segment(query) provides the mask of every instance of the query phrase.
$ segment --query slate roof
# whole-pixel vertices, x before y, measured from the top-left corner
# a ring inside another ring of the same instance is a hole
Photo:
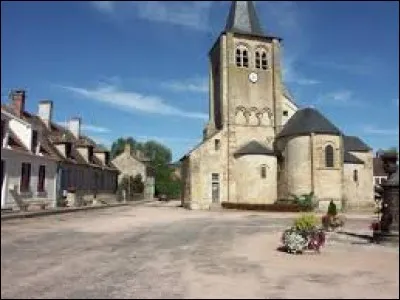
[[[395,174],[391,175],[391,177],[389,177],[387,181],[382,185],[387,186],[399,186],[399,168],[397,168],[397,170]]]
[[[24,111],[19,118],[31,124],[41,128],[42,132],[39,136],[40,140],[41,150],[48,156],[63,162],[78,165],[85,165],[97,168],[101,168],[111,170],[118,172],[117,168],[110,162],[105,166],[94,154],[91,162],[88,162],[79,152],[76,148],[82,145],[88,145],[92,146],[96,149],[98,145],[91,139],[83,135],[77,140],[69,130],[59,125],[52,122],[48,128],[41,119],[37,116]],[[66,158],[61,154],[55,145],[59,143],[65,143],[68,142],[72,144],[71,153],[70,157]],[[10,106],[2,105],[2,109],[7,110],[10,114],[16,115],[14,111]]]
[[[274,156],[276,155],[275,151],[263,145],[256,141],[251,141],[251,142],[242,147],[234,153],[235,156],[250,155],[270,155]]]
[[[264,33],[259,21],[254,5],[253,1],[232,1],[230,10],[226,24],[225,31],[228,32],[257,35],[260,36],[264,36]]]
[[[338,135],[342,135],[341,131],[326,118],[320,112],[313,108],[306,108],[297,111],[289,120],[284,127],[278,136],[279,137],[283,137],[299,135],[307,135],[311,133],[329,134]]]
[[[373,160],[373,176],[388,176],[384,169],[384,165],[382,159],[379,157],[374,157]]]
[[[353,164],[364,164],[364,162],[360,159],[350,153],[346,151],[344,153],[344,163]]]
[[[372,150],[369,146],[364,143],[359,137],[353,136],[343,136],[344,147],[345,151],[365,152]]]

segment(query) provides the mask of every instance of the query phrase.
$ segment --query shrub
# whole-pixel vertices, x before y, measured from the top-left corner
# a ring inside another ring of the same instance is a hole
[[[307,239],[301,234],[296,230],[292,228],[285,231],[282,236],[282,243],[284,246],[286,251],[290,253],[302,253],[303,251],[307,246]]]
[[[316,205],[316,203],[314,197],[314,193],[312,192],[310,192],[312,193],[300,195],[302,196],[292,195],[292,196],[294,199],[295,203],[297,203],[302,211],[307,212],[313,211],[315,209]]]
[[[132,189],[134,193],[143,193],[144,189],[144,185],[141,174],[139,174],[135,176],[132,181]]]
[[[328,207],[328,212],[326,213],[330,216],[336,216],[337,214],[337,209],[336,205],[333,200],[331,200]]]
[[[319,222],[317,217],[314,215],[310,214],[308,215],[304,215],[298,218],[294,221],[294,228],[299,231],[310,231],[315,230]]]

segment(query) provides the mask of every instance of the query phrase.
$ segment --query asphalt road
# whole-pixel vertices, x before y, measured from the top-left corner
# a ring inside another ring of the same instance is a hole
[[[137,207],[123,207],[22,220],[15,220],[2,223],[1,234],[1,298],[211,298],[286,298],[290,297],[333,298],[351,298],[398,297],[399,280],[398,275],[398,248],[371,245],[361,242],[332,240],[321,255],[293,256],[278,251],[280,232],[292,223],[292,218],[279,217],[251,212],[195,212],[176,207],[175,203],[165,204],[153,203]],[[369,221],[360,219],[347,222],[349,230],[367,228]]]

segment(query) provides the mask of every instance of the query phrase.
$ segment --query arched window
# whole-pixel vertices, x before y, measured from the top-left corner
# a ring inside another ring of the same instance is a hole
[[[242,55],[242,51],[239,49],[237,49],[236,52],[236,65],[239,67],[243,66],[242,65],[241,57]]]
[[[262,55],[262,68],[263,70],[267,70],[268,65],[267,60],[267,54],[264,52]]]
[[[331,145],[327,145],[325,148],[325,166],[330,168],[334,167],[334,151],[332,146]]]
[[[249,52],[245,46],[241,45],[236,49],[235,61],[237,67],[243,67],[248,68],[249,66]]]
[[[262,68],[261,67],[261,56],[259,51],[256,51],[255,56],[255,67],[258,69]]]
[[[262,165],[261,168],[261,178],[265,179],[267,176],[267,174],[266,165]]]
[[[249,61],[248,52],[249,51],[245,50],[243,52],[243,67],[248,67],[249,65]]]
[[[358,170],[354,170],[353,173],[353,180],[354,182],[358,182]]]

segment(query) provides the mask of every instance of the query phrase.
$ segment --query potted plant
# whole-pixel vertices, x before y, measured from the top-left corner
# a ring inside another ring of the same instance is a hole
[[[281,240],[285,251],[296,254],[302,254],[307,250],[311,250],[319,253],[320,249],[325,243],[325,232],[318,228],[318,219],[313,215],[303,215],[303,216],[295,220],[294,225],[290,228],[284,231]]]
[[[327,214],[323,216],[321,220],[324,230],[329,231],[334,231],[344,226],[344,219],[343,217],[338,215],[337,210],[336,204],[331,200],[329,205],[328,208]]]

